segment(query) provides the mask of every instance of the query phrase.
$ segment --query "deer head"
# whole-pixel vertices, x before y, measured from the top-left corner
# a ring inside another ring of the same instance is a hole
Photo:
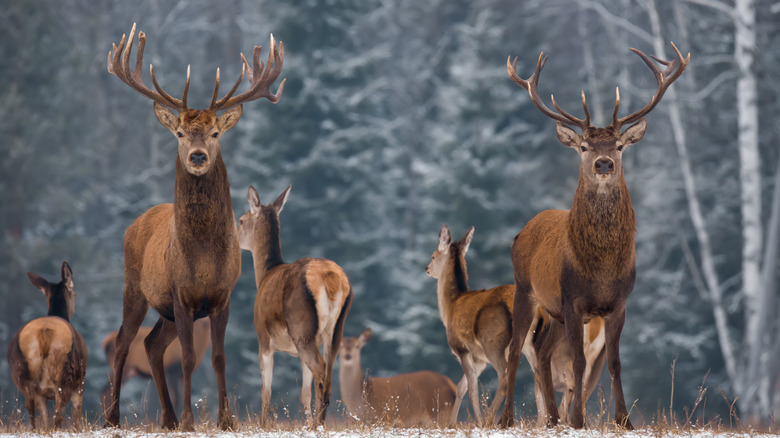
[[[31,272],[27,272],[27,276],[35,288],[39,289],[47,297],[48,311],[48,316],[59,316],[69,321],[75,312],[75,297],[73,277],[72,271],[68,263],[64,260],[61,270],[61,281],[55,284],[48,281],[36,274]]]
[[[465,256],[468,250],[474,234],[474,227],[469,228],[460,241],[453,243],[451,233],[446,224],[443,224],[439,234],[439,241],[437,249],[433,252],[431,261],[426,267],[426,273],[431,277],[438,280],[442,275],[450,259],[457,257],[455,262],[465,264]],[[465,272],[465,268],[461,271]]]
[[[534,104],[542,113],[556,121],[556,132],[560,143],[577,151],[581,159],[580,174],[586,182],[604,187],[623,179],[622,154],[625,148],[640,141],[644,135],[647,125],[645,117],[660,101],[668,87],[682,74],[689,62],[690,53],[685,59],[673,43],[672,44],[678,59],[671,61],[666,61],[653,57],[649,57],[637,49],[629,49],[639,55],[653,72],[658,83],[656,92],[645,107],[625,117],[617,118],[620,99],[619,89],[616,89],[616,100],[612,116],[612,122],[609,126],[602,128],[592,126],[584,92],[582,92],[582,102],[585,115],[584,119],[577,118],[559,108],[552,95],[551,99],[556,112],[551,110],[540,99],[537,88],[540,73],[547,59],[542,52],[539,56],[534,74],[527,80],[520,78],[516,71],[517,57],[512,64],[507,58],[508,74],[513,81],[527,90]],[[656,63],[663,65],[667,68],[662,72]],[[579,128],[580,133],[576,132],[574,128]]]
[[[360,357],[360,352],[363,346],[371,339],[372,333],[372,328],[366,328],[357,338],[345,337],[342,339],[342,343],[340,349],[341,360],[342,366],[351,364],[354,361],[359,361]]]
[[[107,66],[109,71],[138,92],[154,101],[154,112],[160,123],[171,131],[178,139],[178,158],[188,173],[199,176],[209,172],[211,164],[220,153],[219,139],[222,134],[234,126],[241,116],[243,103],[264,97],[276,104],[283,93],[284,79],[275,94],[270,93],[270,86],[278,77],[282,70],[284,55],[284,46],[280,41],[278,50],[273,36],[271,36],[269,57],[266,66],[258,60],[262,46],[254,46],[252,68],[241,53],[243,63],[241,75],[224,97],[217,99],[219,94],[220,74],[218,69],[210,106],[206,110],[188,109],[187,100],[190,77],[190,69],[188,65],[186,81],[181,100],[172,97],[158,85],[151,63],[149,69],[151,78],[156,91],[151,90],[143,82],[142,69],[145,41],[145,34],[141,31],[138,36],[138,45],[135,68],[131,71],[129,67],[129,60],[135,35],[136,25],[134,24],[127,39],[124,34],[118,46],[114,45],[108,56]],[[250,78],[250,89],[233,97],[245,74]],[[217,116],[217,111],[224,111],[222,115]]]
[[[278,237],[279,231],[279,215],[287,201],[292,186],[289,186],[271,203],[267,205],[262,205],[258,193],[254,187],[250,185],[248,191],[247,199],[249,204],[250,210],[240,217],[238,231],[240,248],[246,250],[253,250],[255,239],[274,236]]]

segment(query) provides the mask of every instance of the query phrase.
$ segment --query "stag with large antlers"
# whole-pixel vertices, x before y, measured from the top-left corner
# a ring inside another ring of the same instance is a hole
[[[583,348],[583,323],[597,317],[604,317],[608,369],[612,378],[616,424],[629,429],[633,428],[626,409],[620,373],[619,342],[625,319],[625,306],[635,280],[635,218],[622,166],[623,148],[641,141],[647,126],[645,117],[659,102],[670,85],[682,74],[689,62],[690,54],[685,58],[673,44],[677,60],[669,61],[649,57],[640,51],[632,48],[652,70],[657,81],[657,91],[645,107],[625,117],[617,118],[620,99],[618,90],[610,126],[602,128],[592,127],[584,93],[582,99],[585,118],[579,119],[560,109],[552,97],[552,102],[557,112],[550,109],[540,99],[537,89],[539,76],[547,58],[541,53],[534,74],[527,80],[521,79],[516,73],[516,62],[506,61],[510,78],[528,91],[533,103],[542,113],[556,121],[556,133],[561,143],[577,151],[581,160],[578,183],[571,210],[546,210],[531,219],[514,240],[511,250],[516,292],[514,300],[512,332],[508,369],[510,377],[516,372],[523,343],[532,320],[531,314],[524,310],[537,303],[554,318],[563,322],[573,355],[574,383],[574,400],[571,424],[575,427],[584,427],[583,378],[585,359]],[[548,424],[555,425],[558,419],[549,366],[541,368],[543,374],[539,379],[549,419]],[[506,402],[501,421],[502,426],[510,426],[513,422],[514,379],[509,379]]]
[[[224,338],[229,312],[229,296],[240,274],[241,257],[236,224],[230,196],[228,175],[220,151],[219,138],[237,123],[242,113],[242,104],[262,97],[276,103],[282,95],[284,80],[274,95],[269,88],[280,74],[283,66],[284,48],[280,41],[278,49],[272,35],[267,66],[259,61],[260,47],[254,47],[252,68],[242,54],[243,67],[241,75],[224,97],[218,99],[220,78],[218,69],[210,107],[202,110],[190,109],[186,103],[189,84],[189,67],[181,101],[161,89],[150,64],[149,71],[156,92],[144,85],[142,74],[145,34],[139,31],[135,68],[130,70],[129,61],[136,28],[134,23],[128,39],[124,36],[108,55],[108,71],[138,92],[154,101],[154,112],[161,124],[170,130],[179,140],[176,163],[174,203],[153,206],[129,226],[124,237],[125,275],[122,323],[116,340],[111,403],[106,412],[107,426],[119,425],[119,401],[123,371],[129,347],[150,306],[161,315],[144,342],[162,407],[162,427],[175,428],[178,424],[168,391],[164,371],[164,351],[177,335],[182,347],[183,407],[180,429],[192,431],[194,424],[191,402],[191,379],[195,364],[193,344],[193,321],[208,316],[211,322],[212,360],[217,380],[219,404],[218,424],[221,429],[229,429],[233,424],[226,395]],[[234,95],[246,73],[251,85],[246,92]]]

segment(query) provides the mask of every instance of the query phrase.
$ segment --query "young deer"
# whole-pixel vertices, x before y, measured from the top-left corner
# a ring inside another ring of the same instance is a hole
[[[75,312],[75,295],[72,271],[67,262],[63,262],[61,270],[61,282],[54,284],[29,271],[27,276],[35,287],[43,292],[46,297],[48,305],[48,316],[35,319],[26,324],[16,332],[9,345],[7,357],[12,380],[24,397],[32,428],[36,429],[36,409],[41,413],[44,429],[50,426],[48,415],[47,400],[54,400],[54,426],[60,429],[63,419],[63,413],[68,402],[72,402],[71,414],[75,428],[81,427],[83,393],[88,354],[84,339],[69,322]]]
[[[468,276],[465,257],[473,237],[474,227],[470,228],[459,242],[453,242],[449,228],[444,224],[439,234],[439,243],[426,270],[428,275],[438,280],[437,292],[440,314],[445,327],[450,348],[463,367],[464,377],[459,381],[456,404],[451,420],[454,425],[462,398],[468,390],[476,421],[483,424],[479,405],[478,378],[489,362],[498,374],[499,385],[489,410],[489,416],[485,423],[492,422],[502,399],[507,381],[505,372],[511,336],[511,317],[513,313],[514,289],[512,285],[504,285],[486,290],[470,290],[468,286]],[[552,361],[555,389],[564,393],[561,409],[568,410],[567,395],[573,388],[571,376],[571,356],[563,334],[561,324],[554,321],[538,306],[528,306],[523,309],[531,316],[535,330],[528,334],[523,346],[523,351],[527,356],[537,379],[539,366],[543,366],[544,361],[537,361],[538,357],[546,357],[548,365]],[[587,333],[596,332],[585,340],[589,353],[587,359],[589,376],[594,376],[594,381],[590,386],[589,397],[601,372],[603,345],[598,343],[598,321],[594,321],[588,326]],[[546,416],[544,408],[537,396],[537,406],[540,420]]]
[[[162,427],[173,428],[178,424],[166,383],[164,369],[164,351],[177,335],[182,346],[183,408],[181,419],[181,430],[192,430],[194,426],[191,402],[191,379],[195,364],[193,337],[193,320],[208,316],[211,322],[212,361],[218,384],[218,427],[228,430],[233,424],[226,393],[224,339],[229,313],[229,297],[240,274],[241,257],[226,168],[220,152],[219,138],[237,123],[242,113],[242,104],[264,97],[276,104],[285,85],[283,80],[276,94],[270,93],[270,87],[281,73],[284,55],[283,44],[278,49],[272,36],[267,66],[258,61],[261,47],[254,47],[252,68],[242,55],[243,66],[241,75],[225,96],[218,100],[220,79],[218,70],[210,106],[203,110],[188,109],[189,69],[181,100],[172,97],[159,86],[150,64],[150,74],[156,93],[143,84],[142,71],[145,35],[140,31],[135,68],[131,72],[129,62],[135,31],[134,24],[127,42],[124,35],[118,47],[114,46],[108,57],[108,71],[138,92],[154,101],[154,112],[161,124],[178,138],[173,204],[163,204],[152,207],[129,226],[124,238],[125,272],[122,324],[117,335],[113,376],[122,376],[130,345],[149,308],[153,307],[161,316],[144,342],[162,407]],[[119,425],[119,403],[121,380],[114,378],[111,404],[106,413],[106,425]],[[246,92],[233,96],[246,72],[251,86]]]
[[[554,391],[562,393],[561,402],[557,410],[559,416],[564,423],[570,423],[570,409],[574,391],[573,368],[573,355],[563,332],[562,324],[552,319],[541,307],[537,305],[537,313],[531,323],[531,327],[543,327],[547,324],[552,324],[556,326],[558,331],[529,330],[522,351],[526,356],[534,372],[535,382],[534,388],[537,411],[537,425],[546,424],[548,416],[541,390],[540,379],[543,374],[540,370],[541,362],[537,354],[543,349],[542,342],[552,344],[552,348],[548,351],[552,382]],[[602,318],[597,317],[585,324],[583,334],[583,341],[586,364],[583,379],[588,384],[584,387],[583,397],[586,402],[597,386],[603,367],[605,356],[605,344],[604,323]],[[535,337],[536,332],[541,334]],[[546,332],[545,336],[540,335]]]
[[[507,67],[510,78],[528,91],[534,105],[545,115],[556,120],[556,132],[561,143],[577,151],[581,159],[578,184],[571,210],[546,210],[531,219],[513,241],[511,253],[516,288],[508,372],[513,376],[518,365],[522,343],[531,324],[531,316],[519,310],[538,302],[554,319],[564,323],[568,340],[573,354],[574,398],[571,425],[584,427],[583,374],[586,366],[583,348],[583,323],[598,317],[604,317],[607,360],[615,403],[615,422],[621,426],[632,430],[625,403],[620,373],[619,342],[625,319],[625,304],[635,281],[635,218],[622,166],[623,148],[641,141],[647,126],[645,116],[658,104],[667,89],[684,71],[689,62],[672,43],[678,60],[666,62],[633,49],[652,70],[658,83],[657,89],[649,104],[640,110],[622,118],[617,116],[620,100],[618,91],[610,125],[604,128],[591,126],[584,93],[582,99],[585,118],[580,120],[560,109],[553,98],[552,102],[557,112],[550,110],[539,97],[537,89],[538,79],[546,59],[541,53],[534,74],[527,80],[520,79],[516,71],[516,59],[513,65],[507,59]],[[558,422],[550,376],[550,366],[543,367],[540,383],[551,425]],[[513,423],[514,379],[510,379],[501,424],[508,427]],[[662,73],[656,62],[666,67]],[[580,128],[580,135],[571,127]]]
[[[470,228],[460,241],[453,242],[449,228],[444,224],[440,230],[438,246],[426,268],[426,273],[437,281],[437,293],[440,315],[446,331],[449,346],[463,368],[464,375],[457,385],[457,401],[451,417],[451,424],[455,424],[460,404],[467,390],[477,424],[483,424],[479,398],[478,378],[489,362],[498,373],[498,388],[490,406],[486,423],[492,423],[506,387],[506,356],[511,336],[513,289],[505,285],[486,290],[469,290],[465,257],[473,237],[474,227]]]
[[[303,258],[291,263],[284,263],[281,252],[279,215],[287,200],[291,187],[284,190],[277,199],[268,205],[262,205],[257,191],[250,185],[248,192],[249,211],[240,218],[238,231],[241,248],[252,252],[257,288],[254,312],[254,322],[259,344],[259,358],[262,376],[262,398],[261,419],[264,424],[268,421],[273,373],[273,355],[276,350],[300,357],[302,369],[302,385],[300,399],[307,417],[313,425],[323,425],[331,391],[332,370],[343,334],[343,325],[352,304],[352,289],[344,270],[333,261],[317,258]],[[315,383],[315,410],[311,412],[311,391],[312,379]],[[324,348],[321,355],[319,348],[320,344]]]
[[[364,379],[361,363],[361,350],[372,335],[371,328],[366,328],[358,338],[347,337],[343,339],[340,351],[340,368],[339,372],[341,395],[349,416],[358,420],[371,423],[386,422],[394,426],[447,426],[450,421],[456,398],[456,388],[452,380],[441,374],[431,371],[421,371],[386,377],[369,377]]]
[[[153,327],[140,327],[130,346],[124,369],[124,373],[120,379],[122,384],[137,376],[148,379],[152,377],[152,371],[144,347],[144,340],[151,331]],[[178,405],[181,377],[182,349],[177,337],[171,343],[166,350],[163,357],[163,366],[166,371],[175,377],[171,383],[173,391],[170,393],[173,407]],[[210,323],[208,317],[193,322],[193,341],[195,365],[194,370],[199,367],[211,342],[210,333]],[[110,369],[113,369],[114,357],[116,346],[116,338],[119,331],[114,331],[105,337],[102,346]],[[101,393],[101,403],[104,410],[109,406],[111,394],[111,386],[109,383]]]

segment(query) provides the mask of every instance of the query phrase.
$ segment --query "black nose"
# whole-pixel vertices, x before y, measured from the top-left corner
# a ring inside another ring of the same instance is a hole
[[[190,155],[190,159],[193,165],[201,165],[205,163],[207,157],[205,153],[193,153]]]
[[[614,172],[614,163],[612,160],[607,158],[608,159],[598,159],[595,163],[595,172],[599,174],[610,174]]]

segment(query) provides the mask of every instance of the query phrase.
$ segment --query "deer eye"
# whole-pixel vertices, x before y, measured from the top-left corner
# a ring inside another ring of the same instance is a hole
[[[214,132],[212,135],[213,138],[217,138],[219,134],[218,132]]]
[[[618,151],[622,151],[624,146],[624,144],[623,146],[622,144],[618,146],[617,149]]]
[[[587,151],[587,147],[583,146],[580,146],[580,148],[582,152],[586,152]]]
[[[183,133],[179,131],[175,134],[180,138],[183,137]]]

